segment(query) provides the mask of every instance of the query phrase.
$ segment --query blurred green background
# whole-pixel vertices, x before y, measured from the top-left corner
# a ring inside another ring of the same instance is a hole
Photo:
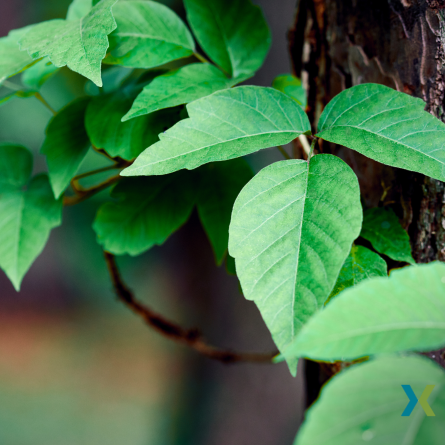
[[[285,365],[224,365],[213,362],[158,336],[117,301],[113,294],[102,255],[91,226],[97,207],[107,197],[106,192],[91,201],[64,210],[63,225],[54,231],[46,248],[24,279],[21,293],[16,293],[4,274],[0,270],[0,445],[122,445],[228,445],[266,445],[291,443],[302,418],[303,392],[301,378],[292,379]],[[210,246],[194,213],[189,222],[163,245],[135,258],[119,257],[124,277],[139,297],[158,311],[186,326],[199,326],[213,344],[240,350],[267,351],[275,348],[254,304],[246,301],[239,292],[237,279],[215,266]],[[15,98],[0,107],[0,141],[21,143],[35,153],[35,171],[46,170],[44,158],[38,154],[51,113],[34,98]],[[263,9],[273,33],[273,45],[264,67],[247,83],[270,86],[274,77],[290,70],[287,52],[286,32],[292,23],[295,0],[256,1]],[[69,0],[0,0],[0,37],[12,29],[42,21],[65,16]],[[84,93],[85,80],[64,67],[43,86],[42,94],[56,110]],[[275,149],[248,157],[255,170],[282,157]],[[102,162],[99,155],[91,152],[81,169],[90,171]],[[174,0],[166,3],[184,17],[182,4]]]

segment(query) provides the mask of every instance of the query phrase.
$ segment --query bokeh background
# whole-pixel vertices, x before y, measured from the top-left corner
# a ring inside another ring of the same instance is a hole
[[[113,294],[102,255],[91,226],[97,208],[108,196],[104,193],[93,200],[64,210],[63,225],[52,232],[49,243],[24,279],[21,293],[16,293],[4,274],[0,270],[0,445],[228,445],[262,445],[291,444],[303,416],[304,396],[301,375],[293,379],[284,365],[221,364],[199,356],[195,352],[174,344],[153,332],[117,301]],[[209,342],[232,349],[261,352],[275,349],[255,304],[245,301],[240,293],[237,279],[214,265],[213,254],[195,213],[189,222],[164,244],[138,257],[119,257],[124,277],[139,298],[163,314],[187,326],[200,326]],[[35,172],[46,170],[44,158],[38,154],[51,113],[34,98],[15,98],[0,107],[0,142],[19,142],[35,152]],[[286,34],[293,21],[296,0],[255,0],[263,9],[272,31],[273,45],[263,68],[247,83],[269,87],[274,77],[290,71]],[[70,0],[0,0],[0,36],[6,35],[9,30],[45,20],[64,17]],[[85,92],[85,81],[64,67],[44,85],[41,93],[56,110]],[[270,148],[248,158],[255,171],[282,157],[276,150]],[[102,159],[92,152],[81,167],[85,171],[97,167]],[[166,4],[185,17],[181,1],[165,0]]]

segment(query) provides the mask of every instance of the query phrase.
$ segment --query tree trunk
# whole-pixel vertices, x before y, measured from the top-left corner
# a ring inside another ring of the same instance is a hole
[[[344,89],[355,85],[369,82],[383,84],[395,89],[423,99],[426,103],[426,110],[445,122],[444,98],[445,82],[445,0],[299,0],[294,28],[289,33],[290,51],[295,74],[301,78],[308,89],[308,113],[311,121],[315,127],[323,108],[333,97]],[[399,217],[402,224],[409,232],[412,243],[413,256],[419,264],[436,260],[445,261],[445,188],[443,183],[417,174],[382,165],[355,152],[323,141],[319,151],[335,153],[345,160],[355,171],[359,179],[364,205],[368,207],[383,206],[391,207]],[[427,354],[445,368],[445,350]],[[313,366],[309,366],[307,371],[314,372]]]

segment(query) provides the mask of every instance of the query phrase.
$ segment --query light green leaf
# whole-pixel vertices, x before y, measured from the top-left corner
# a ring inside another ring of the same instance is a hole
[[[43,249],[49,236],[51,229],[60,225],[61,221],[62,200],[55,200],[46,175],[38,175],[31,181],[26,191],[18,189],[0,193],[0,235],[0,266],[5,272],[13,284],[16,290],[19,291],[22,279],[33,262]]]
[[[360,236],[370,241],[374,249],[381,253],[386,255],[394,260],[416,264],[411,254],[411,249],[409,237],[407,233],[403,228],[394,212],[390,209],[380,208],[372,208],[364,212],[364,218],[362,230]]]
[[[192,169],[209,162],[226,160],[242,156],[265,148],[286,144],[303,133],[310,134],[310,124],[306,115],[296,103],[286,95],[271,88],[244,86],[217,92],[188,104],[187,109],[190,119],[184,119],[160,136],[160,141],[146,149],[129,168],[120,173],[125,176],[166,174],[183,168]]]
[[[445,181],[445,125],[440,121],[430,114],[424,111],[425,104],[422,100],[377,84],[363,84],[343,91],[328,104],[322,114],[319,121],[319,132],[317,136],[328,141],[343,145],[357,151],[370,158],[388,165],[418,172],[439,180]]]
[[[100,207],[93,225],[99,243],[106,250],[118,255],[126,254],[137,255],[156,245],[160,245],[187,220],[194,206],[193,188],[187,173],[180,172],[173,175],[143,178],[130,178],[122,180],[112,191],[111,196],[119,201],[107,203]]]
[[[173,60],[191,56],[195,48],[194,40],[186,26],[178,16],[166,6],[150,1],[121,2],[114,6],[113,11],[118,26],[116,30],[110,37],[110,53],[104,63],[115,64],[136,68],[150,68],[162,65]]]
[[[242,189],[253,176],[253,172],[245,160],[241,159],[234,159],[229,161],[209,164],[201,167],[197,172],[200,176],[200,185],[197,196],[197,206],[200,219],[213,247],[217,264],[221,264],[227,252],[229,235],[229,227],[232,209],[236,198]]]
[[[408,267],[393,271],[389,278],[373,278],[343,292],[329,303],[323,311],[317,314],[307,323],[291,346],[285,352],[285,356],[290,357],[304,356],[322,360],[346,360],[373,354],[389,353],[408,350],[432,350],[445,345],[445,263],[434,262],[426,265]]]
[[[8,36],[0,38],[0,84],[7,78],[19,73],[28,67],[35,63],[35,62],[26,52],[20,51],[18,40],[24,36],[31,29],[31,25],[27,27],[11,31]]]
[[[233,85],[233,81],[231,81],[219,70],[215,67],[209,64],[191,64],[156,78],[144,88],[134,102],[129,112],[123,117],[123,121],[161,109],[172,107],[190,102],[213,93],[216,91],[227,88]]]
[[[232,77],[237,78],[248,78],[262,65],[270,47],[271,41],[270,31],[260,8],[252,4],[251,0],[235,0],[228,2],[224,0],[185,0],[184,2],[187,12],[187,18],[200,45],[213,61]]]
[[[49,58],[44,58],[36,63],[25,71],[22,76],[22,83],[27,87],[32,90],[36,91],[40,90],[41,86],[53,75],[57,72],[59,68],[55,67],[48,59]]]
[[[333,377],[325,386],[318,401],[307,412],[306,419],[298,434],[295,445],[355,445],[368,443],[378,445],[442,445],[445,434],[445,374],[441,368],[433,362],[420,356],[408,356],[406,357],[386,357],[354,366]],[[409,401],[402,385],[410,385],[415,394],[419,399],[427,385],[436,385],[427,401],[436,416],[427,418],[419,402],[410,416],[401,416]]]
[[[119,156],[128,160],[135,158],[148,146],[158,141],[158,134],[166,130],[179,120],[179,109],[163,110],[133,119],[127,122],[121,122],[122,117],[130,107],[136,95],[123,89],[113,93],[100,95],[92,99],[87,109],[85,121],[87,132],[93,145],[98,148],[104,149],[111,157]]]
[[[14,190],[23,187],[28,181],[31,174],[33,161],[31,153],[25,148],[23,146],[0,143],[0,193],[10,190]]]
[[[58,198],[64,191],[77,171],[86,155],[90,146],[90,142],[85,129],[84,121],[85,111],[89,102],[89,98],[81,98],[69,104],[61,110],[52,118],[47,127],[46,132],[46,136],[40,152],[45,155],[48,167],[50,180],[55,197]]]
[[[360,232],[362,217],[358,180],[353,171],[340,158],[330,155],[317,155],[311,159],[310,164],[302,160],[291,160],[274,163],[261,171],[242,191],[235,202],[229,232],[229,251],[236,261],[236,270],[246,298],[255,301],[280,351],[285,350],[311,315],[322,307],[333,288],[341,268],[351,249],[351,245]],[[296,361],[288,360],[291,372],[296,372]]]
[[[294,99],[304,110],[307,105],[307,95],[305,90],[300,79],[290,74],[282,74],[284,75],[277,76],[274,80],[272,86],[276,89],[288,95]]]
[[[19,41],[21,51],[27,50],[33,59],[37,59],[47,56],[56,67],[66,66],[93,81],[97,86],[102,86],[101,73],[101,63],[106,54],[108,46],[108,35],[117,27],[110,8],[118,0],[101,0],[90,12],[79,20],[64,20],[58,19],[44,22],[34,26]]]
[[[73,0],[68,9],[66,20],[79,20],[83,18],[91,9],[93,5],[91,0]]]
[[[353,245],[350,253],[343,265],[334,288],[330,296],[330,299],[345,289],[356,285],[362,281],[373,277],[382,276],[387,276],[387,265],[384,259],[377,254],[362,246]]]

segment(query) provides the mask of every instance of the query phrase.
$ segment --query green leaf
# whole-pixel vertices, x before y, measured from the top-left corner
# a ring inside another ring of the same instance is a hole
[[[107,203],[100,207],[93,225],[99,243],[106,250],[118,255],[126,254],[137,255],[147,250],[153,246],[161,244],[188,219],[194,205],[193,187],[186,172],[180,172],[173,175],[143,178],[130,178],[122,180],[112,191],[111,196],[119,201]]]
[[[129,112],[123,117],[123,121],[161,109],[172,107],[190,102],[213,93],[219,90],[228,88],[233,85],[233,81],[231,81],[219,70],[215,67],[209,64],[191,64],[156,78],[144,88],[134,102]]]
[[[440,121],[430,114],[424,111],[425,104],[422,100],[377,84],[362,84],[344,91],[334,98],[326,107],[319,120],[319,132],[317,136],[328,141],[343,145],[359,152],[366,156],[384,164],[412,171],[418,172],[439,180],[445,181],[445,125]]]
[[[362,246],[353,245],[350,253],[342,267],[333,291],[330,296],[330,299],[345,289],[356,285],[362,281],[374,277],[388,275],[387,269],[387,265],[384,259],[377,254]]]
[[[19,291],[22,279],[33,262],[43,249],[49,236],[51,229],[61,224],[62,200],[55,200],[46,175],[38,175],[31,181],[26,191],[18,189],[0,193],[0,233],[0,266],[5,272],[13,284],[16,290]]]
[[[28,98],[34,96],[36,93],[36,91],[17,90],[5,95],[0,98],[0,105],[6,103],[10,100],[15,97],[22,98]]]
[[[294,99],[304,110],[307,105],[307,95],[305,90],[300,79],[290,74],[282,74],[284,75],[277,76],[274,80],[272,86],[276,89],[288,95]]]
[[[364,212],[364,218],[362,230],[360,236],[370,241],[374,249],[380,253],[386,255],[394,260],[416,264],[411,254],[410,240],[408,235],[401,225],[398,218],[391,209],[379,208],[372,208]]]
[[[110,8],[118,0],[101,0],[90,12],[79,20],[64,20],[58,19],[44,22],[34,26],[19,41],[21,51],[26,49],[33,59],[37,59],[47,56],[56,67],[66,66],[93,81],[97,86],[102,86],[101,73],[101,63],[106,54],[108,46],[108,35],[117,27]]]
[[[158,141],[158,134],[166,130],[179,120],[179,110],[163,110],[133,119],[127,122],[121,122],[122,117],[130,107],[136,95],[121,89],[113,93],[100,95],[92,99],[87,109],[85,121],[87,132],[93,145],[98,148],[104,149],[111,157],[119,156],[128,160],[135,158],[148,146]]]
[[[11,31],[8,36],[0,38],[0,84],[7,78],[19,73],[28,67],[35,63],[35,62],[26,52],[20,51],[18,40],[24,36],[32,28],[29,26],[23,28]]]
[[[215,63],[231,76],[235,78],[248,78],[262,65],[270,47],[271,41],[270,31],[260,8],[252,4],[251,0],[236,0],[228,2],[224,0],[184,0],[188,20],[198,41],[203,49]]]
[[[142,1],[138,2],[120,2],[112,9],[117,23],[117,29],[110,37],[110,53],[104,63],[115,64],[136,68],[150,68],[162,65],[173,60],[191,56],[195,48],[194,40],[186,26],[176,14],[164,5],[150,1]]]
[[[280,351],[285,350],[311,315],[322,307],[333,288],[341,268],[351,249],[351,245],[360,232],[362,217],[358,180],[353,171],[340,158],[330,155],[317,155],[311,159],[310,164],[302,160],[292,160],[277,162],[263,169],[242,191],[235,202],[229,233],[229,251],[236,261],[236,270],[246,298],[255,301]],[[296,371],[296,362],[290,359],[288,363],[292,373]]]
[[[190,119],[184,119],[160,136],[160,141],[146,149],[129,168],[120,173],[125,176],[166,174],[183,168],[192,169],[209,162],[226,160],[242,156],[265,148],[286,144],[303,133],[310,134],[310,124],[306,115],[296,103],[286,95],[271,88],[244,86],[217,92],[188,104],[187,109]]]
[[[46,157],[51,185],[55,196],[57,199],[64,191],[77,171],[86,155],[90,146],[90,142],[85,129],[84,118],[86,109],[89,102],[89,98],[81,98],[69,104],[61,110],[52,118],[47,127],[46,132],[46,137],[42,146],[41,151]]]
[[[25,148],[23,146],[0,143],[0,193],[10,190],[14,190],[23,187],[29,180],[32,170],[33,159],[31,153]]]
[[[81,19],[88,14],[91,9],[93,5],[91,0],[73,0],[68,9],[66,20],[73,20],[73,21]]]
[[[37,92],[47,80],[58,71],[59,68],[55,67],[46,57],[36,63],[25,71],[22,76],[22,83],[28,88]]]
[[[229,235],[229,227],[232,209],[236,198],[242,189],[253,176],[253,172],[245,160],[241,159],[234,159],[229,161],[209,164],[202,167],[197,171],[200,175],[200,185],[197,196],[197,206],[200,219],[213,247],[217,264],[221,264],[227,252]]]
[[[373,278],[344,291],[327,305],[324,311],[317,314],[307,323],[291,346],[285,352],[286,357],[306,356],[310,358],[324,360],[346,360],[374,354],[389,353],[408,350],[432,350],[445,345],[445,263],[434,262],[426,265],[408,267],[393,271],[389,278]]]
[[[386,357],[354,366],[333,377],[325,386],[318,401],[307,412],[306,419],[298,434],[295,445],[354,445],[368,443],[379,445],[442,445],[445,432],[445,374],[441,368],[433,362],[420,356],[408,356],[406,357]],[[427,401],[436,416],[427,418],[419,402],[410,416],[401,416],[409,401],[401,385],[410,385],[416,396],[420,397],[427,385],[436,385]]]

